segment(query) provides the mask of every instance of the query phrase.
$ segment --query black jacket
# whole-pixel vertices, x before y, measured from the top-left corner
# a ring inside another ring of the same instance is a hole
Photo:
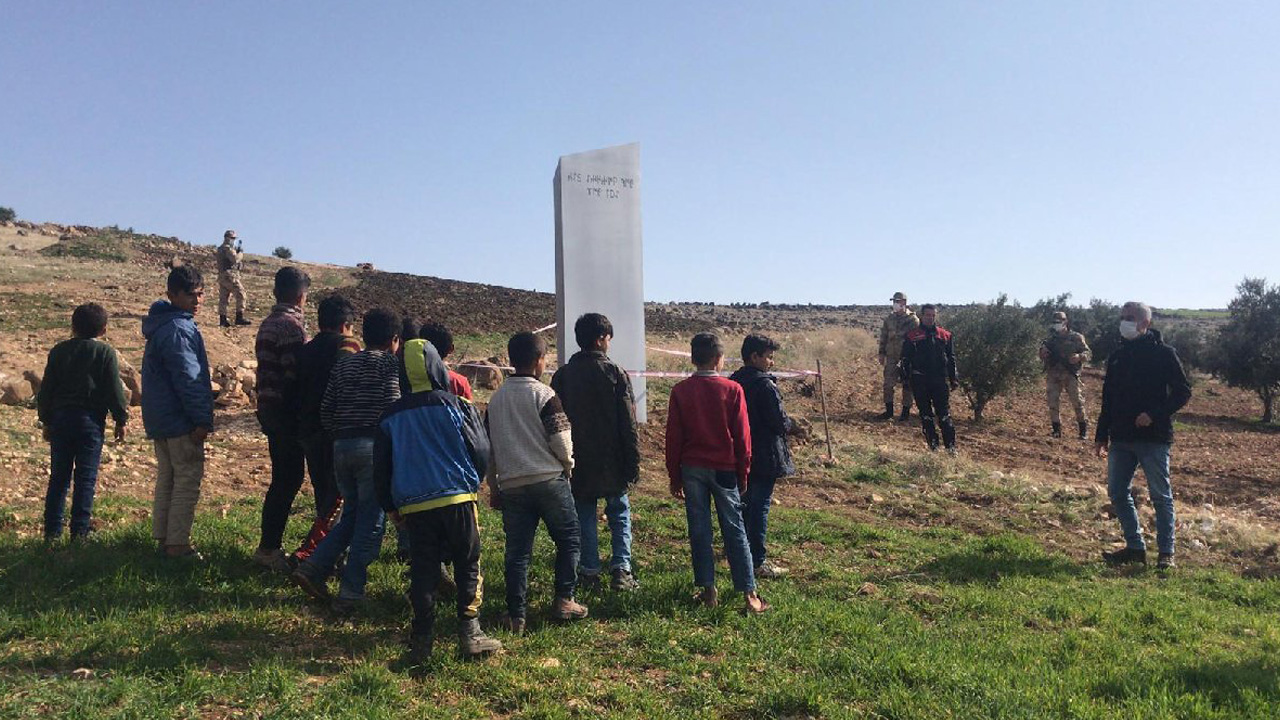
[[[903,379],[916,384],[923,382],[957,381],[957,373],[952,334],[946,329],[936,325],[928,327],[922,325],[907,333],[904,339],[900,363],[900,369]]]
[[[1187,403],[1191,396],[1190,386],[1175,349],[1163,343],[1159,331],[1149,330],[1136,339],[1122,342],[1120,347],[1108,357],[1102,395],[1102,405],[1095,433],[1096,442],[1117,441],[1138,441],[1173,443],[1173,415]],[[1136,417],[1145,411],[1154,422],[1145,428],[1136,426]]]
[[[297,351],[295,357],[298,379],[298,389],[301,394],[299,405],[299,434],[305,438],[323,431],[320,416],[320,405],[333,368],[340,356],[343,344],[351,339],[337,332],[323,330]]]
[[[756,477],[774,479],[794,474],[795,468],[786,438],[794,425],[783,408],[782,399],[774,376],[751,366],[743,366],[729,378],[743,386],[750,428],[752,453],[749,480]]]
[[[601,351],[580,351],[572,356],[567,364],[556,371],[551,380],[551,386],[558,396],[571,425],[574,454],[574,467],[571,485],[575,497],[586,499],[617,496],[624,493],[639,479],[639,455],[633,391],[627,372],[615,364]]]

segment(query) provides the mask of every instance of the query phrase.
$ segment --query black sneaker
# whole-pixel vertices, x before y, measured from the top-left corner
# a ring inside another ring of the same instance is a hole
[[[1158,556],[1157,569],[1162,571],[1171,569],[1176,567],[1173,553],[1160,553]]]
[[[1052,423],[1051,437],[1056,438],[1062,438],[1062,432],[1061,423]]]
[[[1088,423],[1085,421],[1078,421],[1078,438],[1081,440],[1086,440],[1088,431]]]
[[[874,416],[873,420],[881,421],[885,421],[892,420],[894,416],[894,412],[892,406],[887,406],[885,411],[878,415]]]
[[[1105,562],[1111,565],[1136,564],[1146,565],[1146,555],[1145,550],[1126,547],[1122,549],[1113,551],[1105,551],[1101,554]]]
[[[328,601],[331,597],[328,589],[324,581],[315,579],[311,575],[305,568],[310,566],[299,566],[299,568],[293,571],[289,578],[310,597],[316,600],[323,601]]]
[[[638,589],[639,584],[632,573],[628,570],[621,568],[617,568],[611,571],[611,576],[610,587],[612,591],[619,592],[628,592]]]
[[[579,572],[577,580],[577,588],[590,592],[599,592],[602,587],[601,578],[598,572],[589,573],[583,572]]]
[[[434,636],[430,635],[415,635],[410,638],[409,662],[414,665],[422,665],[429,661],[432,654],[434,642]]]

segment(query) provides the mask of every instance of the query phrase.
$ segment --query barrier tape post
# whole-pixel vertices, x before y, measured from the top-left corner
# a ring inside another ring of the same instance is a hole
[[[823,418],[828,455],[828,460],[833,461],[834,459],[826,400],[822,368],[820,359],[817,359],[817,382],[819,390],[821,407]]]

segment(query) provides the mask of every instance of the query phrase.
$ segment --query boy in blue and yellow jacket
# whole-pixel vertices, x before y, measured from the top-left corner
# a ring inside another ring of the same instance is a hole
[[[432,650],[436,594],[441,578],[441,561],[451,561],[454,567],[458,618],[459,648],[463,656],[476,657],[502,649],[502,644],[482,633],[478,617],[484,586],[479,569],[480,545],[477,511],[477,492],[488,463],[489,443],[481,418],[471,403],[449,392],[449,372],[432,344],[418,338],[404,343],[403,369],[409,392],[389,407],[381,418],[374,451],[374,481],[380,504],[395,519],[402,518],[410,538],[410,598],[414,613],[410,636],[411,653],[415,661],[426,661]]]

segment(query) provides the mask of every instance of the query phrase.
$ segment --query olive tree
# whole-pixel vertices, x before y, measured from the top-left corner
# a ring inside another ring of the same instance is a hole
[[[1023,308],[1009,303],[1006,295],[1002,294],[991,303],[969,306],[956,311],[944,325],[954,331],[960,390],[971,408],[975,420],[981,421],[986,407],[992,399],[1026,386],[1041,375],[1037,352],[1044,331],[1041,325],[1029,318]]]
[[[1238,295],[1229,305],[1230,319],[1221,330],[1209,364],[1214,375],[1225,381],[1228,385],[1253,391],[1262,403],[1262,422],[1272,422],[1274,401],[1280,392],[1280,286],[1268,286],[1264,278],[1246,279],[1237,287]]]

